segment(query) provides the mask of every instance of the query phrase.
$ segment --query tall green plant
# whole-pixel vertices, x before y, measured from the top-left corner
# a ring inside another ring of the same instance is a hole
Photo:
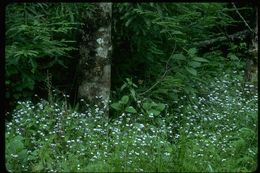
[[[82,21],[87,14],[91,16],[92,10],[92,5],[87,3],[83,4],[47,3],[14,3],[8,5],[6,8],[6,32],[5,30],[6,42],[5,50],[6,54],[5,59],[6,82],[5,82],[7,90],[6,97],[10,99],[18,99],[32,95],[34,89],[37,82],[43,82],[46,78],[46,70],[53,68],[67,68],[68,63],[71,58],[71,53],[77,51],[76,36],[79,31],[82,24]]]

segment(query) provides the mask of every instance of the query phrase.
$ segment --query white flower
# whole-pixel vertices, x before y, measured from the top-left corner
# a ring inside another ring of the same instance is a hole
[[[170,153],[167,152],[163,154],[167,155],[165,156],[170,156]]]
[[[17,158],[19,156],[17,155],[11,154],[12,157]]]
[[[141,123],[139,127],[141,128],[144,128],[144,125],[142,124]]]

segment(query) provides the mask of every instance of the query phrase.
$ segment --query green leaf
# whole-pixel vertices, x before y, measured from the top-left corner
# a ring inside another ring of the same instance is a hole
[[[194,88],[187,86],[184,88],[183,87],[184,91],[188,94],[192,94],[197,92],[196,91]]]
[[[135,17],[130,17],[132,18],[129,18],[125,24],[126,27],[128,27],[131,22],[134,18]]]
[[[168,89],[164,89],[160,88],[157,90],[153,91],[153,93],[158,94],[168,94]]]
[[[165,104],[160,103],[156,105],[155,109],[161,112],[162,111],[165,109]]]
[[[23,139],[25,139],[21,136],[15,136],[9,143],[7,147],[10,152],[15,153],[22,151],[24,148]]]
[[[129,96],[126,95],[121,98],[121,102],[126,105],[127,104],[129,100]]]
[[[235,55],[230,53],[229,55],[228,53],[228,58],[230,58],[230,60],[237,61],[240,59]]]
[[[131,94],[135,101],[136,99],[137,101],[135,90],[134,89],[130,89]]]
[[[43,164],[41,163],[43,162],[40,162],[36,164],[32,169],[33,173],[34,172],[42,171],[44,168]]]
[[[120,90],[121,91],[125,89],[127,85],[125,82],[121,87]]]
[[[197,53],[197,49],[196,48],[192,48],[188,50],[188,54],[192,57]]]
[[[180,60],[186,60],[186,57],[182,54],[174,54],[173,57],[173,59]]]
[[[152,114],[156,116],[160,114],[160,111],[152,109],[148,111],[147,110],[148,114]]]
[[[196,70],[193,68],[192,68],[185,66],[185,69],[190,73],[195,76],[197,75],[197,70]]]
[[[150,108],[151,110],[151,105],[152,107],[151,103],[145,102],[144,102],[142,106],[143,106],[144,109],[148,111]]]
[[[183,32],[179,31],[170,30],[172,34],[177,35],[183,35]]]
[[[126,108],[125,111],[131,113],[137,113],[137,111],[131,106],[130,106]]]
[[[133,84],[131,79],[127,78],[126,79],[127,83],[130,85],[132,85]]]
[[[28,150],[24,149],[23,150],[17,153],[20,160],[25,160],[27,157],[27,151]]]
[[[190,66],[196,68],[201,66],[201,63],[200,62],[192,61],[187,64]]]
[[[122,106],[120,103],[112,103],[111,106],[113,108],[116,110],[121,111],[123,107]]]
[[[209,62],[207,59],[199,57],[196,57],[192,59],[195,61],[202,62]]]
[[[168,146],[166,149],[167,152],[171,153],[173,150],[173,148]]]
[[[32,67],[31,72],[34,74],[36,70],[38,65],[37,64],[31,57],[30,60],[29,60],[31,64]]]

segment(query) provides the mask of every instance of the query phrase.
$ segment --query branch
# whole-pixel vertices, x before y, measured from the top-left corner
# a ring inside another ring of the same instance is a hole
[[[164,78],[168,71],[172,69],[173,68],[168,68],[168,63],[169,65],[170,59],[171,59],[173,54],[174,54],[176,47],[176,43],[175,46],[172,52],[170,57],[168,59],[166,63],[165,70],[164,74],[162,75],[160,79],[147,90],[139,94],[140,96],[145,94],[150,91],[160,83]]]
[[[139,94],[139,95],[143,95],[150,91],[162,81],[168,71],[168,69],[167,69],[159,80],[147,90]]]
[[[244,18],[240,13],[235,5],[235,3],[232,3],[232,4],[240,18],[242,19],[246,26],[246,28],[247,26],[249,30],[255,34],[257,33],[253,30],[251,28],[248,24]]]
[[[241,38],[243,35],[243,37],[249,35],[250,33],[250,31],[248,30],[243,30],[245,31],[241,31],[231,35],[228,35],[228,39],[226,36],[223,36],[209,40],[202,41],[200,42],[194,43],[194,46],[199,47],[206,47],[215,43],[220,42],[227,41],[225,40],[231,39],[231,41],[233,41],[237,38]]]

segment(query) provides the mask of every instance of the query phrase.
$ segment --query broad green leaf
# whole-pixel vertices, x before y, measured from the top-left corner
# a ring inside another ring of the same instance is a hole
[[[152,106],[151,103],[145,102],[146,103],[142,103],[144,104],[142,105],[145,110],[149,110],[151,107]]]
[[[137,111],[131,106],[130,106],[126,108],[125,111],[131,113],[137,113]]]
[[[161,112],[162,111],[165,109],[165,104],[160,103],[156,105],[155,109]]]
[[[154,107],[158,106],[157,105],[157,103],[153,102],[151,102],[151,106]]]
[[[195,61],[204,62],[209,62],[207,59],[199,57],[196,57],[192,59]]]
[[[173,57],[173,59],[180,60],[186,60],[186,57],[182,54],[174,54]]]
[[[27,151],[28,150],[24,149],[23,150],[17,153],[19,158],[19,159],[24,160],[27,158]]]
[[[16,153],[23,150],[24,146],[23,142],[21,141],[23,141],[23,137],[21,136],[17,136],[12,139],[11,140],[9,143],[8,148],[9,151],[13,153]]]
[[[201,63],[200,62],[192,61],[188,63],[188,65],[194,68],[200,67],[201,65]]]
[[[112,103],[111,106],[113,108],[116,110],[121,111],[122,109],[122,105],[118,103]]]
[[[197,75],[197,70],[196,70],[193,68],[192,68],[185,66],[185,69],[190,73],[195,76]]]
[[[129,100],[129,96],[126,95],[121,98],[121,102],[124,104],[127,104]]]

